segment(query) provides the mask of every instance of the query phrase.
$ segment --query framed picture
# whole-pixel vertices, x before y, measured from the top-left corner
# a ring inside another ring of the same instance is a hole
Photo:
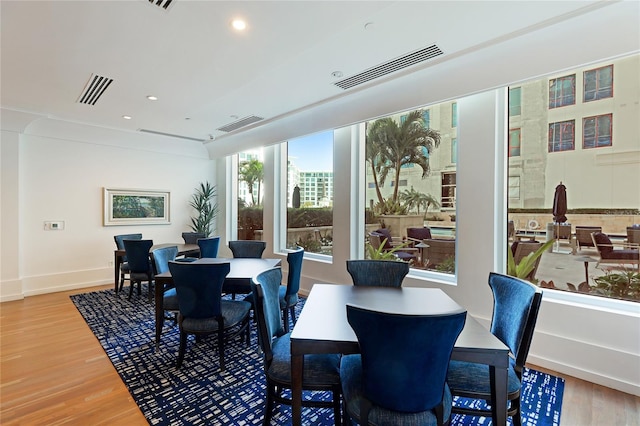
[[[127,225],[166,224],[170,224],[170,192],[158,190],[119,189],[103,188],[104,202],[104,226]]]

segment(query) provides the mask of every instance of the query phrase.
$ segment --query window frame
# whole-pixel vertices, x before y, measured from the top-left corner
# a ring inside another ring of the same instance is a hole
[[[586,117],[583,118],[582,123],[583,134],[582,147],[584,149],[593,149],[607,147],[611,147],[613,144],[613,137],[612,133],[613,125],[613,116],[612,112],[607,114],[604,114]],[[600,121],[599,119],[609,117],[608,124],[608,144],[599,144],[600,134],[599,136]],[[594,121],[593,144],[591,146],[587,146],[586,139],[586,135],[587,121],[593,119]]]
[[[548,153],[574,151],[575,149],[575,119],[549,123],[548,130]],[[563,141],[563,136],[570,133],[571,137],[570,142]],[[551,130],[553,126],[560,126],[560,131],[556,133],[555,129]],[[559,141],[555,140],[555,134],[559,134]],[[570,144],[568,148],[563,148],[566,143]],[[570,132],[566,131],[570,126]],[[554,148],[558,145],[558,149]]]
[[[583,102],[586,103],[608,98],[613,98],[614,94],[614,74],[613,64],[585,71],[583,73]],[[606,69],[610,69],[610,79],[609,86],[602,88],[600,87],[600,73]],[[594,73],[595,75],[594,82],[595,80],[595,87],[593,91],[589,90],[587,92],[588,73]],[[587,100],[587,93],[591,92],[593,92],[593,98]],[[605,93],[602,96],[601,93]]]
[[[553,109],[576,104],[576,73],[552,79],[549,80],[549,87],[548,98],[549,96],[548,108]],[[566,94],[565,82],[570,82],[569,94]]]

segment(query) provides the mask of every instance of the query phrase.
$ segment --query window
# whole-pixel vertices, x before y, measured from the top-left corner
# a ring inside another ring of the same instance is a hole
[[[608,114],[604,115],[583,118],[583,149],[612,146],[612,114]]]
[[[585,71],[583,76],[584,78],[584,102],[586,102],[613,97],[613,65],[603,67],[592,70]]]
[[[540,103],[539,94],[548,91],[550,80],[544,77],[518,84],[521,89],[523,110],[520,117],[509,117],[509,136],[508,181],[504,183],[508,195],[508,221],[512,221],[516,230],[529,228],[538,223],[537,240],[544,240],[545,224],[553,221],[551,210],[554,203],[555,189],[561,183],[566,186],[568,217],[571,226],[555,229],[562,235],[564,229],[597,225],[611,235],[619,234],[612,241],[623,241],[627,233],[626,228],[637,220],[640,195],[637,178],[640,174],[640,164],[630,155],[637,152],[640,129],[638,122],[640,83],[638,68],[640,56],[636,54],[566,71],[563,75],[575,75],[582,79],[575,106],[555,110],[547,108],[546,102]],[[640,302],[640,297],[631,291],[618,290],[628,285],[623,273],[632,269],[628,264],[606,271],[589,263],[587,272],[568,256],[574,249],[570,240],[561,238],[543,253],[534,278],[539,283],[546,282],[553,293],[555,288],[563,291],[560,297],[567,297],[568,292],[580,292],[582,297],[619,299]],[[520,129],[521,148],[519,157],[513,157],[514,129]],[[616,70],[616,85],[625,89],[612,91],[612,72]],[[597,257],[598,252],[594,248],[590,254],[578,245],[576,251]],[[513,243],[513,239],[505,237],[505,252]],[[602,306],[608,301],[596,300],[592,303]],[[547,140],[543,137],[545,127],[548,132]],[[614,129],[616,139],[613,147]],[[610,306],[617,306],[615,300]]]
[[[562,121],[564,122],[552,123],[549,125],[548,146],[548,152],[569,151],[574,150],[575,130],[575,120]]]
[[[575,104],[575,74],[571,75],[549,80],[549,109]]]
[[[430,112],[427,108],[425,111],[424,109],[423,116],[424,126],[427,128],[431,127],[430,126]]]
[[[453,176],[453,182],[448,178],[445,191],[447,206],[441,206],[442,194],[442,170],[453,171],[449,158],[455,163],[457,155],[457,141],[450,127],[449,117],[458,120],[454,101],[429,106],[429,110],[406,111],[392,116],[366,123],[365,156],[365,199],[368,203],[365,213],[365,242],[371,232],[379,228],[382,221],[390,231],[393,238],[399,240],[407,235],[407,228],[420,228],[433,225],[436,238],[454,239],[455,217],[455,172],[447,176]],[[421,250],[411,265],[412,269],[432,270],[451,275],[455,274],[455,253],[438,263],[426,263],[428,252]],[[388,144],[388,138],[398,138],[394,132],[413,136],[397,144]],[[364,249],[365,256],[372,256],[371,251]],[[424,125],[415,125],[421,117]],[[445,213],[441,207],[446,207]]]
[[[262,187],[264,178],[263,163],[263,153],[261,149],[238,153],[238,221],[237,226],[238,232],[237,239],[242,240],[261,240],[263,227],[262,192]]]
[[[520,176],[509,176],[508,181],[508,193],[509,199],[513,199],[517,200],[520,199]]]
[[[333,223],[333,130],[291,140],[286,144],[288,160],[287,187],[287,248],[303,247],[307,253],[315,253],[332,256]]]
[[[456,164],[457,162],[457,151],[458,153],[457,144],[457,138],[452,138],[451,143],[451,162],[452,164]]]
[[[453,128],[457,127],[457,104],[455,101],[451,106],[451,127]]]
[[[509,147],[508,156],[511,157],[520,156],[521,146],[521,128],[515,129],[510,129],[509,134]]]
[[[521,114],[521,87],[514,88],[509,88],[509,116],[517,116]]]
[[[455,172],[446,172],[441,174],[441,204],[443,208],[456,208],[456,176]]]

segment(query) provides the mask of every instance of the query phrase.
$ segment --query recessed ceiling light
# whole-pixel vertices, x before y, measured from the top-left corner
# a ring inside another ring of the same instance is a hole
[[[156,96],[150,95],[146,97],[148,98],[147,99],[154,101],[159,99]]]
[[[245,21],[241,19],[234,19],[231,24],[234,29],[241,31],[246,29],[247,25]]]
[[[131,120],[132,118],[132,117],[127,115],[123,115],[122,118],[127,120]]]

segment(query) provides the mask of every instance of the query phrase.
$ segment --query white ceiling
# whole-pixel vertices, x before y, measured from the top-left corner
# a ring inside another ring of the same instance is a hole
[[[219,152],[232,152],[261,139],[268,144],[285,135],[296,136],[323,129],[320,117],[315,124],[313,112],[329,108],[356,108],[359,102],[372,103],[368,93],[386,101],[390,96],[381,89],[409,81],[419,72],[445,70],[466,58],[466,78],[485,80],[480,87],[490,87],[492,74],[482,75],[471,65],[487,59],[478,53],[495,54],[515,40],[521,40],[520,50],[527,48],[527,37],[555,28],[587,37],[584,18],[615,20],[617,28],[632,25],[631,43],[620,47],[616,54],[638,49],[638,2],[564,1],[379,1],[208,1],[174,0],[167,11],[146,0],[106,1],[1,1],[1,108],[25,112],[62,120],[133,131],[142,129],[197,139]],[[345,78],[435,43],[444,55],[345,91],[337,87],[332,72],[340,70]],[[76,102],[92,73],[114,79],[101,98],[92,106]],[[216,129],[253,114],[266,120],[228,133]],[[241,34],[231,29],[230,20],[240,16],[248,21],[248,29]],[[510,56],[493,66],[496,74],[510,65]],[[603,30],[602,43],[616,34]],[[342,125],[357,117],[343,114]],[[149,102],[147,94],[160,98]],[[185,139],[175,138],[176,143],[185,143]]]

